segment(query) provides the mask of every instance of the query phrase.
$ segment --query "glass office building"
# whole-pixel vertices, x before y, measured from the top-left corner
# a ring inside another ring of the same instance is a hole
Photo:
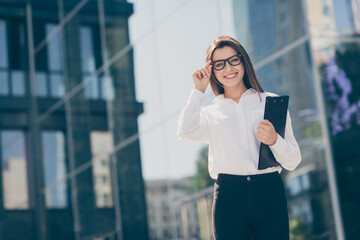
[[[143,105],[136,100],[135,92],[132,47],[129,43],[128,17],[133,13],[133,5],[125,1],[81,0],[51,0],[47,1],[1,0],[0,5],[0,163],[0,239],[25,239],[34,240],[59,239],[148,239],[148,232],[144,185],[142,176],[137,118],[143,111]]]
[[[255,0],[247,1],[233,1],[234,6],[235,26],[238,40],[248,49],[254,64],[259,80],[266,91],[274,92],[280,95],[290,95],[289,108],[294,134],[298,141],[302,154],[302,162],[294,172],[282,171],[287,191],[289,212],[291,221],[290,225],[293,231],[300,223],[304,239],[314,238],[319,239],[335,239],[336,235],[329,183],[326,166],[326,153],[324,149],[328,147],[324,141],[324,134],[321,127],[321,114],[323,114],[319,108],[314,76],[312,55],[309,36],[302,1],[282,1],[278,0],[268,1]]]
[[[358,31],[359,1],[340,1],[336,0],[310,1],[291,1],[277,0],[271,1],[251,0],[233,1],[237,37],[251,53],[259,79],[266,90],[282,95],[290,95],[289,108],[295,135],[301,148],[303,160],[299,167],[293,172],[283,172],[287,190],[289,211],[292,221],[298,221],[297,228],[302,230],[302,237],[321,239],[357,239],[359,235],[359,201],[360,193],[358,185],[359,179],[359,163],[360,155],[358,147],[359,137],[359,94],[358,88],[359,72],[355,66],[359,64],[360,42]]]

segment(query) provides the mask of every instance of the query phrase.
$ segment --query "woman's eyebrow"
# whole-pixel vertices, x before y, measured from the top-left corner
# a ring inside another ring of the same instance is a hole
[[[239,54],[234,54],[236,55],[233,55],[227,58],[222,59],[214,60],[212,62],[224,60],[226,60],[230,58],[238,55]]]

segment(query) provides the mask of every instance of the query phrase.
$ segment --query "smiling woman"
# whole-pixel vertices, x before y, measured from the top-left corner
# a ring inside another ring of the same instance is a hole
[[[195,85],[187,102],[180,115],[178,123],[178,138],[200,141],[209,144],[208,165],[210,176],[216,180],[213,203],[213,226],[215,239],[273,239],[280,240],[289,239],[289,226],[286,197],[282,180],[279,174],[283,168],[290,170],[294,170],[301,160],[300,150],[294,137],[289,113],[287,113],[287,123],[284,138],[277,134],[271,122],[267,120],[257,121],[263,117],[265,103],[262,99],[276,94],[263,91],[255,74],[250,58],[240,43],[231,37],[222,36],[215,39],[208,48],[205,66],[195,71],[192,76]],[[268,144],[280,166],[271,166],[265,169],[259,170],[258,165],[260,143]],[[212,104],[202,108],[205,92],[209,82],[216,97]]]

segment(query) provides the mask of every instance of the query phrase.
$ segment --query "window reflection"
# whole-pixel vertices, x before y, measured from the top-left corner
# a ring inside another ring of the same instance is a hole
[[[0,95],[7,95],[9,94],[8,77],[8,73],[5,71],[0,70]]]
[[[42,131],[43,155],[44,172],[45,184],[45,196],[46,206],[50,208],[63,208],[68,206],[67,187],[67,183],[68,182],[64,181],[66,175],[65,152],[64,137],[63,133],[58,131]]]
[[[52,37],[47,46],[48,46],[48,50],[47,52],[48,58],[49,70],[54,71],[59,71],[63,70],[62,65],[62,48],[60,32],[59,30],[55,35],[56,36]],[[46,24],[46,33],[48,37],[56,27],[56,25],[54,24]]]
[[[25,153],[25,139],[24,132],[20,130],[2,130],[1,133],[2,176],[3,184],[3,190],[4,208],[9,209],[25,209],[29,207],[28,189],[27,182],[27,163]]]
[[[48,68],[50,75],[50,95],[53,97],[61,97],[65,95],[65,88],[63,76],[63,60],[61,38],[61,32],[57,32],[51,39],[47,45]],[[47,37],[53,32],[57,25],[49,23],[45,27]]]
[[[11,72],[12,90],[12,94],[15,96],[21,96],[25,95],[25,88],[24,75],[23,71],[13,71]]]
[[[7,70],[8,66],[8,58],[7,31],[7,26],[5,21],[4,20],[0,20],[0,95],[8,95],[9,93],[8,78],[8,74]]]
[[[92,72],[93,73],[96,69],[96,65],[94,52],[93,37],[93,32],[91,28],[91,27],[86,26],[82,26],[80,29],[80,37],[81,55],[82,67],[83,81],[88,81],[89,78]],[[85,86],[85,96],[88,98],[94,99],[98,99],[99,97],[99,85],[98,78],[92,78],[90,82]]]
[[[47,83],[46,74],[43,72],[37,72],[35,76],[36,82],[36,95],[40,97],[46,97],[47,95]]]
[[[0,68],[7,68],[8,66],[8,55],[7,48],[8,50],[7,39],[7,26],[5,21],[0,19],[0,57]]]
[[[103,76],[101,77],[102,97],[106,100],[113,100],[115,97],[114,89],[113,80],[111,76],[105,77],[107,76]]]
[[[113,144],[112,135],[108,132],[104,132],[93,131],[91,134],[91,149],[92,153],[93,169],[94,189],[96,197],[96,207],[113,207],[112,194],[111,182],[110,173],[110,154],[113,150]]]
[[[51,74],[50,76],[51,94],[52,97],[60,97],[64,96],[65,92],[65,89],[64,82],[62,74]]]

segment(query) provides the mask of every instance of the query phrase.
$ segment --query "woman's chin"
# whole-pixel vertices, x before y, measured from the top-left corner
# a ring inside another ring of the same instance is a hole
[[[222,86],[229,87],[233,87],[240,86],[241,84],[241,80],[231,79],[233,80],[226,79],[221,82],[224,85]]]

